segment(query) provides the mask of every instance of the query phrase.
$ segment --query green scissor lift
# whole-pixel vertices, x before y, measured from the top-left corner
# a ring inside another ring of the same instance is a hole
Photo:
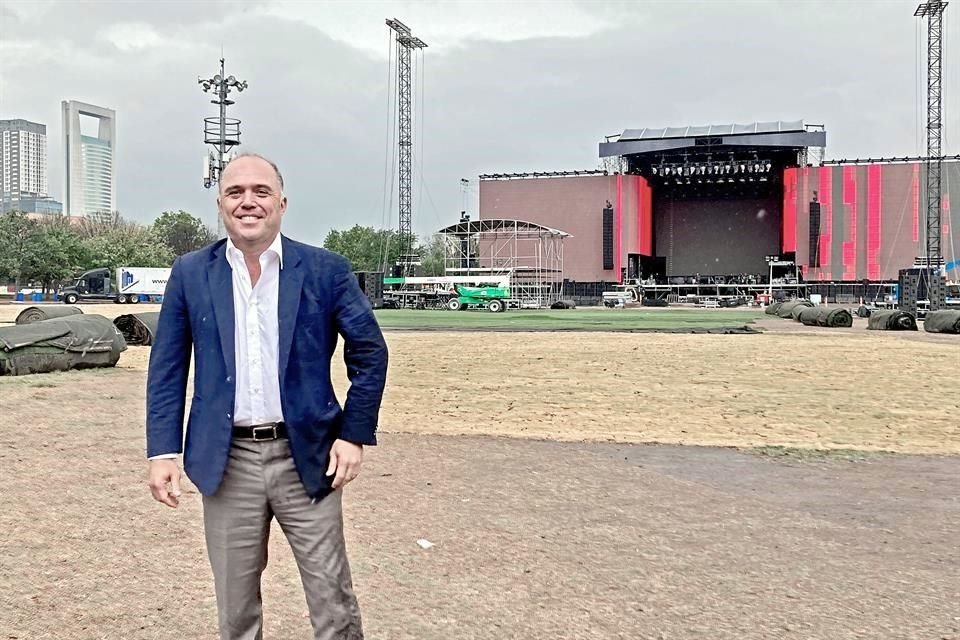
[[[385,297],[390,295],[390,287],[400,287],[401,292],[404,287],[428,284],[443,287],[444,290],[430,295],[449,296],[443,306],[452,310],[465,310],[471,308],[484,308],[492,312],[502,312],[507,309],[511,292],[505,277],[500,284],[481,286],[468,286],[458,283],[451,283],[447,278],[418,278],[384,277]],[[407,292],[406,295],[419,295],[414,292]],[[450,286],[455,292],[449,290]]]
[[[447,305],[450,310],[461,310],[473,307],[480,307],[492,312],[502,312],[506,310],[510,292],[509,287],[494,286],[478,287],[471,287],[455,284],[455,289],[458,295],[450,299]]]

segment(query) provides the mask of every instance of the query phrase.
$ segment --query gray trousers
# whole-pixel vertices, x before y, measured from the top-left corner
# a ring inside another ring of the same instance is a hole
[[[343,534],[342,491],[336,491],[316,503],[306,494],[294,465],[287,439],[264,442],[234,439],[223,483],[215,495],[203,499],[204,526],[208,554],[214,577],[221,640],[262,640],[261,575],[267,564],[268,537],[272,518],[276,518],[291,547],[299,569],[309,611],[314,640],[363,640],[359,607],[354,594]]]

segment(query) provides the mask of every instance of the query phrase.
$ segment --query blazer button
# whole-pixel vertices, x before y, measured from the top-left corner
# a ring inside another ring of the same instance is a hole
[[[233,418],[232,417],[231,413],[227,413],[226,416],[229,419]]]
[[[228,383],[232,382],[232,379],[229,375],[226,379],[227,384]]]

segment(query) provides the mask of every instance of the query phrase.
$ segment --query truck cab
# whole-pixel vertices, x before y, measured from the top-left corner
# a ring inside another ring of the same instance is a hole
[[[72,305],[84,300],[108,300],[120,303],[136,303],[140,301],[139,295],[133,294],[117,294],[117,285],[109,268],[99,268],[84,272],[77,277],[72,285],[63,289],[61,296],[64,303]]]

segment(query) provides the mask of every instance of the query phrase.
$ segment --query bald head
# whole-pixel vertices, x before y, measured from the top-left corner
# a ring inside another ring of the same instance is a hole
[[[220,192],[223,193],[225,180],[228,170],[232,166],[236,163],[244,164],[255,163],[253,164],[265,163],[272,171],[275,175],[278,189],[282,192],[284,184],[282,175],[277,165],[271,160],[259,154],[247,152],[236,155],[226,163],[220,182]]]

